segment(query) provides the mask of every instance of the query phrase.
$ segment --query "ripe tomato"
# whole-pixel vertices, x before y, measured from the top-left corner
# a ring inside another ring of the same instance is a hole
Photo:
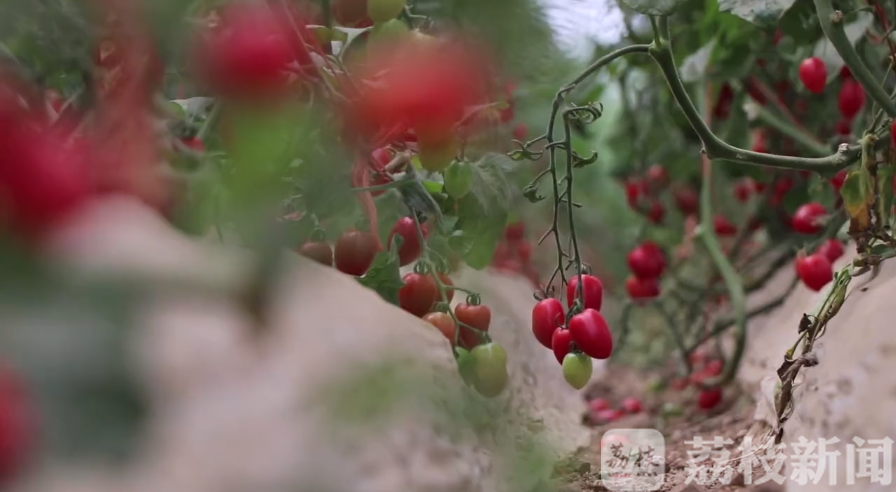
[[[835,176],[830,179],[830,182],[835,191],[839,192],[843,185],[845,181],[847,174],[845,170],[841,170],[836,173]]]
[[[299,248],[299,254],[313,260],[314,261],[327,266],[333,266],[333,251],[329,244],[325,242],[307,242]]]
[[[819,57],[811,57],[802,61],[799,66],[799,77],[804,86],[812,93],[819,94],[823,92],[826,84],[827,72],[825,63]]]
[[[673,192],[676,205],[683,215],[691,215],[696,213],[698,209],[699,201],[697,194],[691,187],[677,187]]]
[[[646,170],[646,177],[647,181],[653,189],[658,190],[662,189],[669,184],[669,177],[667,171],[660,164],[653,164]]]
[[[586,309],[569,320],[569,332],[577,346],[586,354],[597,359],[608,359],[612,353],[613,345],[612,337],[605,319],[596,309]]]
[[[547,348],[552,349],[552,341],[555,331],[564,322],[564,312],[561,302],[555,298],[545,298],[537,303],[532,309],[531,325],[532,331],[537,341]]]
[[[635,276],[630,276],[626,279],[625,286],[626,290],[629,296],[635,301],[651,299],[658,297],[660,293],[659,283],[656,278],[646,279],[640,279]]]
[[[403,241],[401,246],[399,247],[398,254],[401,266],[405,266],[416,260],[420,255],[422,250],[422,246],[417,233],[417,227],[415,221],[412,217],[404,217],[399,219],[393,226],[388,237],[388,247],[391,251],[393,238],[396,234],[402,237]],[[421,226],[424,239],[426,239],[428,235],[426,228]]]
[[[737,232],[737,227],[733,224],[725,217],[721,215],[716,215],[713,219],[714,230],[717,235],[721,237],[729,237],[734,236]]]
[[[737,182],[734,187],[734,193],[735,197],[739,202],[744,203],[748,201],[753,194],[756,188],[756,183],[752,178],[746,177]]]
[[[665,215],[665,210],[662,204],[658,200],[653,200],[650,205],[649,209],[647,211],[647,217],[650,223],[654,224],[658,224],[662,223]]]
[[[504,236],[507,242],[515,242],[524,239],[525,235],[525,225],[520,221],[510,224],[505,227]]]
[[[666,267],[666,263],[660,248],[653,243],[645,242],[634,249],[627,255],[627,263],[632,272],[639,278],[646,279],[657,278],[662,274]]]
[[[603,293],[603,285],[597,277],[590,275],[581,275],[582,283],[582,296],[584,309],[593,309],[599,311],[602,305]],[[571,308],[575,302],[577,290],[579,283],[579,275],[573,275],[570,279],[567,285],[567,306]]]
[[[856,116],[864,105],[866,98],[864,90],[860,84],[853,79],[848,79],[843,82],[838,99],[838,107],[844,119],[851,120]]]
[[[803,234],[816,234],[820,232],[823,226],[819,219],[828,213],[820,203],[815,202],[811,202],[802,205],[795,211],[792,221],[792,228],[797,232]]]
[[[531,260],[532,250],[532,245],[527,241],[523,240],[517,243],[517,254],[519,258],[523,263],[527,263]]]
[[[456,324],[449,314],[441,312],[434,312],[426,314],[423,318],[423,320],[435,326],[449,341],[453,345],[455,340]]]
[[[562,370],[564,378],[570,386],[577,390],[581,389],[587,384],[591,377],[593,370],[592,358],[582,353],[568,353],[564,358],[562,364]]]
[[[642,405],[640,400],[636,398],[632,397],[626,397],[621,403],[621,408],[626,412],[631,414],[640,413],[642,410]]]
[[[449,276],[442,273],[438,273],[438,277],[443,285],[450,287],[454,286],[453,282]],[[448,303],[452,302],[455,292],[453,288],[446,288],[445,293]],[[441,298],[438,298],[436,302],[441,301]]]
[[[797,275],[806,286],[814,291],[819,291],[826,285],[833,280],[833,269],[831,263],[826,256],[817,253],[807,256],[801,255],[797,257],[795,264]]]
[[[593,412],[596,412],[610,408],[609,402],[604,398],[596,398],[591,400],[590,400],[588,405],[590,410]]]
[[[844,248],[842,243],[836,239],[831,238],[821,244],[815,253],[825,256],[832,264],[844,254]]]
[[[614,409],[606,409],[594,413],[593,417],[595,421],[599,424],[607,424],[619,419],[624,416],[624,413],[618,410]]]
[[[558,326],[555,330],[552,336],[552,350],[558,363],[562,364],[563,360],[570,350],[570,344],[573,342],[571,334],[567,329]]]
[[[715,389],[710,389],[701,391],[698,397],[698,407],[702,410],[707,411],[712,409],[718,405],[722,400],[722,388],[717,388]]]
[[[402,309],[416,316],[421,317],[428,313],[438,298],[439,293],[437,285],[431,277],[412,272],[404,275],[403,280],[405,284],[399,291],[399,304]]]
[[[189,149],[195,152],[200,153],[204,153],[206,149],[204,143],[200,138],[196,137],[188,138],[181,139],[181,142]]]
[[[474,387],[482,396],[489,398],[496,396],[501,393],[507,384],[509,377],[506,366],[507,358],[506,352],[502,346],[496,343],[487,343],[475,347],[470,352],[473,359]]]
[[[460,322],[483,332],[487,332],[489,328],[491,320],[491,311],[489,307],[484,305],[472,305],[465,303],[455,306],[455,315]],[[480,334],[462,326],[461,329],[460,345],[465,348],[471,349],[480,343]]]
[[[348,229],[340,236],[335,245],[334,252],[336,268],[340,271],[349,275],[360,276],[366,273],[373,261],[379,249],[377,243],[376,238],[372,233],[368,232],[360,231],[356,229]]]
[[[402,12],[406,5],[406,0],[367,0],[367,13],[371,20],[376,23],[383,23],[396,18]]]

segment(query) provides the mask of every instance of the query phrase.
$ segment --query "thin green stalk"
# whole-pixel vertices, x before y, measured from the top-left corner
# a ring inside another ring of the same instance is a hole
[[[816,156],[823,157],[830,154],[830,148],[825,144],[817,139],[812,135],[806,133],[780,118],[764,107],[756,105],[758,109],[757,118],[766,125],[791,138],[797,143]]]
[[[845,33],[843,25],[843,14],[839,11],[835,11],[830,0],[814,0],[815,8],[822,30],[850,70],[854,77],[863,87],[867,95],[891,117],[896,117],[896,104],[889,97],[871,72],[861,60]]]

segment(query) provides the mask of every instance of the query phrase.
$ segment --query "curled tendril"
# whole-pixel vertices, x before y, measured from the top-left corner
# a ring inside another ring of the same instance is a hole
[[[582,168],[598,161],[598,152],[593,150],[589,157],[585,158],[576,152],[572,150],[573,164],[573,168]]]
[[[533,184],[528,184],[523,190],[523,196],[531,203],[536,203],[541,201],[545,199],[545,196],[541,195],[538,191],[537,185]]]
[[[592,103],[580,106],[573,106],[565,110],[563,114],[564,118],[570,121],[575,120],[586,125],[593,123],[602,116],[603,110],[603,106],[600,102],[596,105]]]

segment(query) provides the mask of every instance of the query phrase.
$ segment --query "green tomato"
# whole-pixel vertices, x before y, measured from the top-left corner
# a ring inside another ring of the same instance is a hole
[[[406,24],[400,20],[396,19],[391,19],[381,24],[377,24],[371,32],[371,41],[380,41],[397,40],[410,35],[410,31]]]
[[[452,139],[442,142],[432,142],[421,140],[418,143],[418,148],[419,158],[422,168],[430,172],[440,172],[448,168],[455,158],[457,151],[457,144]]]
[[[444,187],[449,196],[455,199],[460,199],[469,193],[472,186],[473,176],[472,164],[464,160],[459,161],[455,161],[446,169],[444,177]]]
[[[579,353],[569,353],[563,358],[562,369],[565,380],[575,389],[582,389],[590,380],[593,370],[592,357]]]
[[[509,378],[506,365],[507,358],[505,349],[497,343],[487,343],[476,347],[471,350],[470,354],[473,359],[473,383],[476,390],[483,396],[490,398],[495,397],[503,391],[507,384]]]
[[[396,18],[406,6],[406,0],[368,0],[367,7],[368,16],[376,23],[383,23]]]
[[[458,367],[459,374],[466,385],[470,386],[474,384],[475,376],[474,360],[473,357],[469,351],[460,347],[455,347],[455,356]]]

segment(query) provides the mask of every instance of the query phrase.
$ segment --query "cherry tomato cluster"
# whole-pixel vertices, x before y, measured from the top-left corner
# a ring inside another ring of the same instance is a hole
[[[564,377],[571,386],[577,389],[583,388],[590,379],[593,371],[592,359],[606,359],[611,356],[613,348],[613,340],[608,324],[600,311],[603,300],[603,286],[600,280],[592,275],[583,274],[570,277],[566,291],[568,313],[563,307],[559,299],[552,297],[541,299],[534,307],[532,313],[532,331],[537,341],[547,348],[552,350],[557,360],[561,364]]]
[[[659,280],[667,267],[667,260],[664,252],[654,241],[645,241],[628,253],[627,262],[632,274],[624,283],[629,296],[635,301],[645,301],[659,296],[660,292]]]
[[[497,244],[491,266],[498,270],[521,274],[527,277],[534,285],[539,286],[540,278],[532,262],[533,247],[531,243],[525,236],[525,225],[521,222],[506,225],[503,240]]]
[[[683,390],[692,384],[698,387],[699,391],[697,401],[698,408],[705,411],[713,410],[722,400],[723,396],[723,392],[721,388],[700,388],[699,385],[706,380],[721,374],[724,368],[724,363],[720,360],[708,357],[702,352],[698,350],[690,354],[689,358],[694,370],[689,378],[682,378],[674,380],[670,382],[670,387],[677,390]]]
[[[643,176],[630,176],[625,183],[625,190],[627,202],[631,208],[645,216],[651,224],[662,224],[666,211],[658,195],[668,187],[670,181],[666,170],[658,164],[654,164],[647,169]],[[686,212],[679,201],[679,195],[687,201],[687,197],[679,191],[675,195],[678,204],[686,214],[696,212],[696,196],[694,194],[693,209]],[[692,203],[685,203],[686,206]]]
[[[641,401],[634,397],[625,397],[619,404],[618,408],[613,408],[610,402],[604,398],[597,398],[591,399],[588,403],[589,416],[591,421],[600,425],[608,424],[621,418],[626,415],[642,413],[643,409]]]

